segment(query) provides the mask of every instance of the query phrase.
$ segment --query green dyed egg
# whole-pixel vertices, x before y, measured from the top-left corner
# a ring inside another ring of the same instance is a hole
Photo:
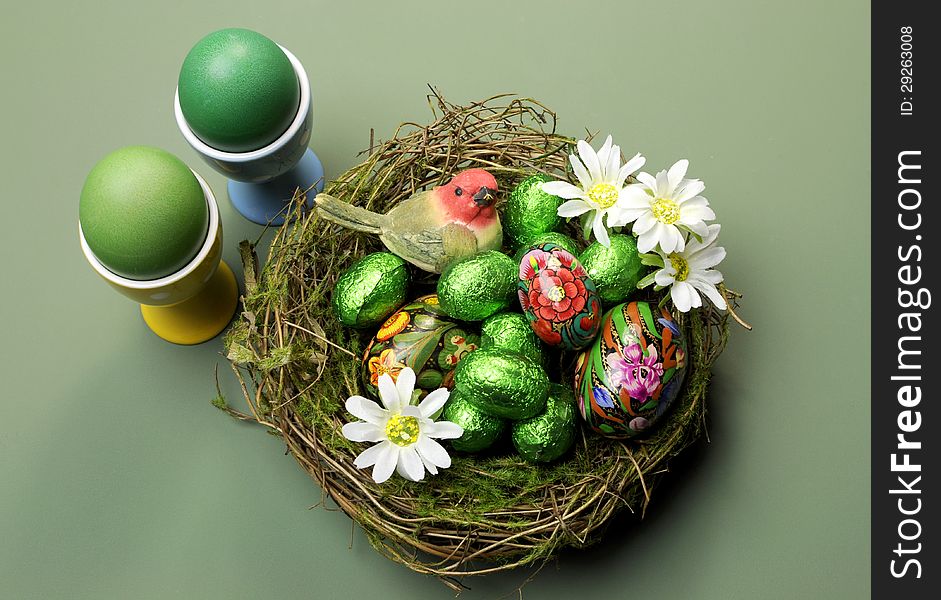
[[[180,159],[161,149],[142,146],[130,146],[112,152],[95,165],[86,178],[80,197],[79,218],[84,236],[89,247],[100,262],[115,274],[132,280],[154,280],[173,274],[188,264],[198,253],[206,239],[209,221],[209,209],[203,190],[194,174]]]
[[[532,462],[545,463],[551,462],[559,458],[571,448],[576,436],[576,413],[574,393],[567,387],[552,383],[544,411],[537,416],[514,423],[512,429],[512,441],[519,454],[525,459]]]
[[[299,108],[300,89],[297,77],[291,62],[275,42],[254,31],[233,28],[216,31],[201,39],[185,57],[179,76],[178,87],[180,106],[187,123],[197,137],[211,147],[228,152],[245,152],[264,147],[275,140],[288,129]]]
[[[580,261],[595,285],[598,294],[603,304],[609,306],[626,300],[637,291],[636,284],[643,278],[646,268],[641,261],[635,239],[628,235],[615,234],[610,236],[610,248],[596,242],[590,245],[580,256]]]
[[[498,313],[484,320],[481,326],[481,347],[497,347],[524,355],[532,358],[540,363],[542,359],[542,346],[525,316],[518,313]]]
[[[549,379],[542,367],[531,358],[497,347],[478,349],[464,357],[455,369],[455,389],[477,408],[489,415],[516,420],[529,418],[543,411],[549,391]]]
[[[554,244],[567,251],[574,256],[578,256],[579,250],[578,244],[571,238],[561,233],[553,232],[549,232],[531,237],[527,241],[523,246],[518,249],[514,257],[514,261],[517,265],[521,262],[524,255],[534,246],[540,246],[549,243]]]
[[[372,327],[382,322],[404,302],[409,282],[409,273],[405,262],[400,258],[388,252],[378,252],[364,256],[348,268],[339,278],[333,291],[332,306],[334,313],[342,324],[349,327],[360,328]]]
[[[556,212],[564,200],[541,190],[541,185],[554,179],[544,174],[536,174],[523,179],[511,193],[504,208],[503,221],[504,231],[513,243],[531,245],[527,240],[537,235],[552,231],[558,228],[562,220]]]
[[[442,309],[451,317],[466,321],[477,321],[482,320],[508,307],[516,296],[517,267],[515,263],[507,256],[496,250],[489,250],[449,265],[442,274],[437,285],[437,293]]]
[[[455,390],[451,395],[444,409],[442,419],[455,423],[463,428],[464,432],[460,438],[451,440],[452,447],[456,450],[466,452],[477,452],[485,449],[492,445],[500,436],[506,427],[506,421],[498,417],[492,416],[480,410]]]

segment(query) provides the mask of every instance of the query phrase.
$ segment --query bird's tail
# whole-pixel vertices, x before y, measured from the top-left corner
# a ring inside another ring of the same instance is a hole
[[[386,215],[378,214],[337,199],[327,194],[321,193],[316,196],[315,201],[318,213],[323,218],[338,224],[346,228],[376,234],[381,233],[381,227]]]

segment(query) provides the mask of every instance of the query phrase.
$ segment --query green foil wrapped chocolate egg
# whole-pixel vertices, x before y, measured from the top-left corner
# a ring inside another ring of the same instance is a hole
[[[419,298],[405,305],[386,319],[369,344],[363,356],[363,382],[367,392],[378,399],[378,377],[388,373],[395,381],[403,368],[411,368],[416,374],[415,394],[412,400],[417,402],[430,392],[441,387],[453,387],[453,371],[461,359],[481,346],[479,336],[464,325],[455,322],[442,312],[435,294]]]
[[[402,304],[406,296],[409,280],[409,272],[405,262],[400,258],[388,252],[377,252],[365,256],[355,262],[340,276],[333,291],[332,306],[335,315],[342,324],[349,327],[360,328],[372,327],[379,324]]]
[[[549,392],[549,379],[542,367],[532,358],[497,347],[479,349],[465,357],[455,370],[455,389],[477,408],[493,416],[516,420],[530,418],[542,412]]]
[[[481,347],[498,347],[534,358],[538,362],[542,360],[542,345],[538,338],[533,331],[527,319],[521,313],[513,313],[506,312],[493,315],[484,320],[481,326]]]
[[[574,393],[567,387],[556,384],[551,384],[545,410],[537,416],[514,423],[512,429],[512,443],[522,457],[530,462],[545,463],[554,461],[567,452],[574,442],[576,434],[576,404]]]
[[[596,286],[596,290],[603,304],[609,306],[626,300],[637,291],[636,284],[643,278],[646,268],[641,262],[635,239],[630,235],[615,234],[610,236],[610,248],[596,242],[590,245],[580,256],[581,263]]]
[[[463,428],[464,432],[460,438],[451,440],[451,446],[456,450],[466,452],[478,452],[491,446],[500,436],[506,428],[506,421],[501,418],[489,415],[479,409],[462,395],[460,391],[454,390],[451,395],[444,409],[442,419],[455,423]]]
[[[507,256],[496,250],[489,250],[449,265],[442,274],[437,285],[437,293],[442,309],[451,317],[465,321],[480,321],[508,307],[515,298],[517,274],[516,264]]]
[[[551,243],[562,248],[570,253],[574,256],[578,256],[579,252],[578,244],[570,237],[558,232],[549,232],[534,236],[528,239],[525,244],[518,249],[514,257],[514,262],[518,265],[528,250],[533,246],[542,245]]]
[[[556,211],[564,200],[541,190],[541,185],[554,179],[543,174],[535,174],[524,179],[512,191],[505,205],[503,217],[503,225],[504,231],[513,243],[517,245],[525,243],[529,245],[528,239],[540,234],[553,231],[559,227],[561,220]]]

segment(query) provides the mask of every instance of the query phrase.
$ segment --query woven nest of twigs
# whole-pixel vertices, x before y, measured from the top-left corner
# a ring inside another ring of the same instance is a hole
[[[703,434],[709,373],[728,337],[730,313],[703,308],[678,317],[688,336],[690,365],[685,387],[670,414],[650,436],[638,441],[613,441],[581,429],[574,447],[562,460],[547,466],[533,466],[511,452],[471,455],[454,454],[452,467],[417,485],[398,478],[376,485],[367,470],[356,469],[352,461],[363,448],[343,438],[340,427],[351,418],[342,407],[346,397],[363,393],[361,359],[370,336],[343,327],[330,312],[330,298],[337,278],[356,258],[383,248],[375,237],[341,228],[319,218],[315,212],[301,213],[303,194],[297,193],[297,221],[277,231],[266,266],[259,272],[251,243],[241,244],[246,280],[244,314],[228,335],[225,346],[253,414],[241,415],[218,400],[217,404],[236,416],[254,419],[282,435],[289,452],[343,511],[359,523],[378,552],[419,572],[436,575],[457,590],[462,576],[490,573],[544,561],[565,546],[584,547],[599,539],[606,525],[623,509],[642,514],[650,502],[654,484],[668,469],[669,461]],[[446,182],[455,171],[482,166],[495,175],[504,191],[535,171],[564,176],[575,140],[556,133],[556,115],[537,101],[502,95],[465,106],[454,105],[435,92],[428,97],[435,120],[430,125],[402,124],[388,141],[370,146],[364,161],[325,186],[328,194],[381,213],[417,191]],[[572,358],[550,371],[566,374],[562,382],[571,385]],[[738,295],[722,288],[733,308]]]

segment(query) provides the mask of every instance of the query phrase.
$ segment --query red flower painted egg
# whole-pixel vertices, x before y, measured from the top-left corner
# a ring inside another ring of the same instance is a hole
[[[600,327],[601,305],[595,286],[582,266],[570,252],[553,243],[534,245],[523,255],[519,270],[518,297],[524,313],[537,336],[547,344],[569,350],[580,350],[589,345],[597,335]]]
[[[639,436],[655,425],[671,406],[679,394],[687,368],[686,345],[678,325],[666,309],[660,309],[645,302],[632,302],[618,305],[606,313],[601,321],[601,333],[591,347],[580,355],[577,364],[574,384],[580,413],[588,425],[597,432],[610,437],[623,438]]]

